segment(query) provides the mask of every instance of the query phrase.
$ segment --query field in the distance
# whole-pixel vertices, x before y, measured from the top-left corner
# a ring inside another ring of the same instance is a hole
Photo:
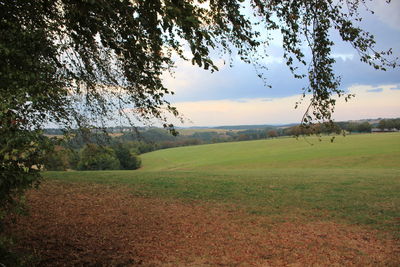
[[[332,144],[327,136],[321,141],[315,138],[298,139],[288,138],[194,146],[162,150],[142,155],[143,167],[137,171],[61,172],[45,172],[47,180],[42,193],[34,191],[32,201],[40,207],[42,199],[57,204],[59,216],[68,216],[69,205],[89,205],[78,213],[89,214],[91,209],[100,209],[104,205],[103,215],[111,202],[119,210],[125,201],[136,201],[118,215],[112,207],[109,212],[116,221],[126,220],[127,213],[148,218],[143,221],[129,221],[137,228],[127,227],[130,233],[149,226],[145,223],[152,219],[158,236],[151,237],[151,232],[144,233],[149,239],[133,246],[133,258],[143,260],[143,264],[199,266],[213,266],[220,264],[285,265],[289,264],[316,265],[395,265],[400,264],[399,253],[400,221],[400,133],[338,136]],[[179,236],[174,245],[180,248],[162,253],[166,246],[161,237],[166,234],[170,241]],[[91,200],[99,204],[92,206],[87,203]],[[200,256],[191,255],[196,251],[202,251]],[[222,237],[213,239],[207,233]],[[129,211],[133,206],[139,210]],[[120,226],[122,233],[125,228]],[[103,203],[105,198],[111,198]]]
[[[185,170],[189,171],[218,170],[256,170],[275,168],[285,169],[292,168],[400,168],[400,134],[376,134],[337,136],[332,144],[329,137],[323,137],[321,142],[316,138],[309,137],[296,139],[288,137],[284,138],[243,142],[225,143],[197,146],[184,147],[162,150],[142,155],[143,170],[164,171]]]

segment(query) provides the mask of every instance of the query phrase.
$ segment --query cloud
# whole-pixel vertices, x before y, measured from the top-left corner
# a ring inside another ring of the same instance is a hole
[[[377,88],[375,89],[371,89],[367,90],[367,92],[371,92],[376,93],[377,92],[381,92],[384,90],[381,88]]]
[[[348,88],[348,90],[350,93],[357,94],[363,94],[373,92],[383,92],[391,96],[390,91],[398,87],[400,85],[394,84],[382,84],[377,86],[371,85],[353,85]]]
[[[337,59],[338,58],[339,58],[344,61],[351,60],[355,59],[354,58],[354,54],[348,53],[349,54],[341,53],[336,53],[332,54],[332,57]]]
[[[373,10],[374,11],[376,16],[384,23],[390,26],[395,29],[400,30],[400,1],[396,0],[392,0],[389,4],[382,0],[378,1],[373,1],[369,4],[372,11]]]
[[[274,63],[267,65],[269,69],[265,71],[264,75],[267,84],[272,86],[272,88],[266,87],[261,79],[257,77],[257,73],[253,66],[236,60],[232,68],[223,64],[223,59],[217,62],[221,70],[213,73],[194,66],[189,62],[181,61],[178,62],[175,77],[165,74],[163,76],[166,86],[176,93],[167,99],[172,102],[197,101],[254,98],[269,98],[286,97],[296,95],[302,92],[301,89],[307,85],[307,79],[295,79],[286,64]],[[400,84],[400,69],[389,69],[386,71],[379,71],[359,60],[358,56],[353,56],[344,46],[340,46],[335,51],[334,55],[336,59],[334,67],[335,73],[342,77],[341,88],[347,88],[356,84],[367,84],[375,86],[381,84],[389,83],[394,84]],[[306,73],[305,68],[299,73]]]
[[[287,67],[282,64],[272,64],[265,73],[266,83],[272,85],[272,88],[266,87],[262,80],[258,77],[254,66],[236,61],[233,68],[226,67],[217,72],[210,73],[190,64],[192,63],[180,61],[178,64],[174,77],[164,73],[163,79],[167,87],[175,92],[175,95],[167,99],[172,102],[197,101],[231,99],[260,98],[283,97],[298,94],[304,85],[304,81],[300,81],[293,78]]]
[[[400,84],[399,84],[395,87],[391,88],[391,90],[400,90]]]
[[[282,64],[284,62],[284,58],[280,56],[276,56],[270,55],[266,57],[264,61],[266,65],[275,64]]]
[[[247,103],[248,101],[248,99],[234,99],[236,100],[231,100],[231,101],[239,103]]]
[[[227,99],[223,100],[199,101],[191,101],[174,103],[179,111],[192,121],[183,126],[212,126],[229,125],[252,124],[279,124],[300,122],[307,105],[309,99],[305,99],[298,109],[294,109],[295,103],[300,100],[300,95],[287,97],[270,99],[266,102],[264,98],[254,98],[237,101]],[[400,90],[391,90],[398,85],[381,85],[377,88],[369,85],[357,85],[349,88],[349,92],[356,94],[356,97],[345,102],[343,98],[338,99],[334,115],[334,119],[338,121],[345,120],[351,120],[382,117],[389,118],[400,117]],[[372,94],[368,91],[377,89],[381,89],[380,94]]]
[[[353,59],[349,59],[345,61],[339,58],[334,66],[336,74],[342,77],[341,84],[343,88],[346,88],[356,84],[368,84],[374,86],[381,84],[400,84],[400,69],[389,69],[386,71],[376,70],[372,67],[362,62],[355,58]]]
[[[340,120],[364,119],[369,118],[393,118],[400,117],[400,102],[398,101],[400,98],[400,90],[390,90],[396,86],[396,84],[388,84],[386,85],[373,86],[367,85],[358,85],[350,87],[349,92],[356,94],[355,98],[346,103],[343,100],[338,102],[335,114],[335,117]],[[377,88],[383,89],[379,94],[374,94],[368,93],[368,90],[378,89]]]
[[[299,100],[299,97],[289,97],[287,98],[277,99],[267,102],[262,99],[245,99],[244,101],[240,102],[229,100],[202,101],[194,102],[186,102],[176,103],[177,108],[197,126],[208,126],[248,124],[282,123],[291,122],[296,118],[301,119],[301,111],[298,109],[294,110],[294,105],[297,100]]]
[[[273,98],[263,98],[265,99],[260,99],[260,101],[266,102],[270,102],[274,100]]]
[[[172,102],[216,101],[220,100],[243,101],[243,99],[260,99],[283,98],[298,95],[308,83],[307,79],[295,79],[282,59],[283,52],[280,33],[275,31],[271,33],[275,39],[264,52],[259,51],[266,56],[264,62],[268,68],[265,72],[266,83],[273,88],[266,87],[261,79],[257,77],[257,73],[253,66],[235,59],[234,55],[233,69],[222,60],[216,60],[220,71],[213,73],[204,70],[182,60],[178,60],[175,78],[165,74],[163,78],[167,87],[176,93],[166,99]],[[333,31],[330,34],[335,44],[332,50],[333,56],[336,60],[334,67],[335,73],[341,77],[341,88],[345,89],[358,84],[367,84],[373,86],[372,90],[376,90],[380,84],[400,84],[400,68],[383,71],[378,71],[364,63],[360,62],[358,54],[350,44],[342,42],[338,34]],[[393,55],[399,55],[400,39],[399,30],[392,27],[378,17],[390,14],[399,4],[400,0],[393,1],[390,5],[374,3],[380,1],[369,2],[371,9],[378,10],[376,15],[368,15],[366,11],[361,14],[365,18],[359,25],[376,36],[377,44],[377,50],[385,50],[393,46]],[[301,67],[299,74],[307,74],[307,67]],[[305,47],[303,52],[308,55],[310,50]],[[397,17],[400,13],[400,7],[396,12]],[[387,18],[387,20],[394,20],[394,18]],[[309,63],[309,57],[305,60]]]
[[[284,64],[272,64],[265,73],[266,81],[272,88],[266,87],[261,79],[257,77],[256,73],[253,66],[238,62],[233,68],[225,67],[218,72],[212,73],[200,69],[187,62],[181,62],[176,72],[175,78],[165,75],[164,77],[167,87],[175,91],[175,95],[168,97],[169,102],[184,102],[203,101],[226,100],[238,101],[236,99],[266,99],[287,97],[297,95],[301,93],[303,88],[308,83],[307,79],[299,80],[294,78],[290,72]],[[379,84],[400,84],[400,69],[390,69],[387,71],[378,71],[354,58],[344,56],[346,60],[339,56],[335,65],[337,74],[342,76],[341,88],[346,89],[354,85],[361,84],[368,84],[375,87],[369,89],[377,89]]]

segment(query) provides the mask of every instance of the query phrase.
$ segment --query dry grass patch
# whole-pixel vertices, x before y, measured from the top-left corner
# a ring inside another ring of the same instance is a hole
[[[378,238],[378,232],[359,227],[327,222],[297,223],[293,221],[278,223],[265,216],[251,215],[235,207],[201,202],[189,202],[151,198],[142,198],[131,195],[128,188],[101,185],[71,184],[47,182],[38,190],[33,190],[26,196],[30,209],[30,216],[16,218],[16,224],[8,225],[8,232],[18,238],[16,250],[32,253],[38,257],[38,264],[46,266],[70,266],[75,265],[138,266],[310,266],[314,265],[361,266],[400,266],[400,245],[398,241],[388,238]]]

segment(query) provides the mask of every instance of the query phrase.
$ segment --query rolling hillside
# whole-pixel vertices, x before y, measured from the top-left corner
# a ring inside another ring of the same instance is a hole
[[[143,166],[140,170],[130,171],[92,171],[46,172],[45,175],[49,180],[69,183],[90,184],[102,184],[116,186],[127,186],[133,195],[146,198],[192,200],[216,203],[229,203],[241,206],[251,214],[261,214],[281,218],[311,218],[367,225],[393,233],[399,237],[400,231],[397,221],[400,213],[400,133],[386,133],[382,134],[351,135],[344,137],[337,137],[332,144],[326,136],[322,142],[315,138],[299,139],[289,138],[239,142],[176,148],[156,151],[142,155]]]
[[[148,171],[175,170],[218,170],[247,169],[252,170],[257,169],[280,168],[391,168],[400,167],[400,134],[395,133],[391,134],[371,134],[338,136],[332,144],[329,137],[324,137],[321,142],[316,137],[298,138],[286,138],[205,145],[175,148],[157,151],[142,155],[143,165],[143,170]]]

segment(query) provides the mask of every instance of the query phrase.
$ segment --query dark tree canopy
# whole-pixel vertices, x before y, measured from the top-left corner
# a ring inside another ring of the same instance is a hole
[[[216,52],[239,55],[242,61],[256,65],[259,76],[268,77],[260,63],[267,55],[260,53],[262,47],[268,44],[271,30],[279,30],[283,36],[284,59],[296,78],[308,78],[309,86],[302,89],[304,94],[312,94],[311,103],[302,121],[306,123],[312,120],[330,120],[335,102],[333,95],[348,97],[339,87],[339,80],[333,72],[334,59],[331,54],[333,43],[329,35],[330,30],[337,30],[344,42],[348,42],[360,53],[360,59],[378,70],[396,66],[396,61],[388,60],[391,51],[375,51],[373,36],[356,25],[360,19],[358,9],[364,7],[366,0],[301,0],[297,1],[225,0],[139,0],[0,0],[0,139],[1,201],[8,201],[15,190],[31,184],[34,179],[20,178],[36,175],[41,164],[40,155],[41,147],[40,130],[45,123],[52,122],[65,126],[84,127],[96,122],[100,124],[116,113],[123,116],[127,107],[133,112],[126,117],[137,120],[159,119],[166,128],[171,128],[164,111],[179,117],[178,112],[164,97],[173,92],[164,86],[161,77],[164,72],[172,69],[177,58],[188,60],[202,68],[217,71],[214,61]],[[312,57],[310,63],[306,62],[305,52],[301,48],[304,43],[309,47]],[[296,68],[304,63],[309,71],[303,74]],[[243,11],[244,5],[251,11],[249,15]],[[190,51],[189,57],[184,51]],[[21,183],[15,181],[29,181]]]

